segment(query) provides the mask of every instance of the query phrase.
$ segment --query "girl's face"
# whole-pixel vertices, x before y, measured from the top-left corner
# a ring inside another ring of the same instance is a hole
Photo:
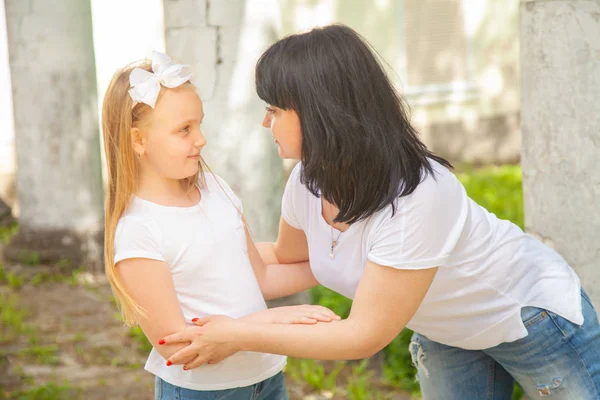
[[[198,172],[200,151],[207,142],[199,128],[204,116],[202,102],[200,98],[192,87],[181,87],[174,90],[166,90],[157,103],[151,117],[151,122],[143,134],[138,130],[140,136],[137,141],[134,137],[134,145],[138,153],[142,152],[141,160],[142,168],[148,168],[155,174],[164,178],[178,180],[192,176]]]
[[[278,146],[278,154],[283,159],[289,159],[300,160],[302,153],[302,138],[300,122],[298,115],[294,110],[284,110],[268,104],[266,108],[266,113],[262,123],[265,128],[270,128],[275,142]]]

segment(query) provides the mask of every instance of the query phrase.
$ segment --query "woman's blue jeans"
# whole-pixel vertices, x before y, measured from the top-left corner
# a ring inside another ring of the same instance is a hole
[[[597,315],[588,296],[582,288],[582,307],[584,322],[581,327],[549,311],[533,307],[524,307],[521,313],[523,321],[529,333],[525,338],[484,350],[473,351],[442,345],[416,333],[413,336],[410,346],[413,362],[418,370],[418,376],[424,400],[487,400],[510,400],[515,379],[520,385],[529,399],[548,397],[552,399],[600,400],[600,327]]]

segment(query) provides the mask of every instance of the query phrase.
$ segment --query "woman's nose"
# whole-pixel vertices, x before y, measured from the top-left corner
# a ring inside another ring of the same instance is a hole
[[[262,126],[266,128],[270,128],[271,126],[271,118],[268,112],[266,112],[262,122]]]

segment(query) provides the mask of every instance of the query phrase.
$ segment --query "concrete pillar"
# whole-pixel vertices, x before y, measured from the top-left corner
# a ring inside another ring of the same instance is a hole
[[[269,132],[261,126],[265,105],[256,95],[254,87],[254,67],[258,58],[267,47],[277,39],[278,4],[273,0],[164,0],[166,51],[172,58],[193,66],[196,85],[203,100],[206,115],[203,126],[208,143],[203,152],[203,156],[214,171],[225,179],[243,201],[245,215],[257,241],[274,240],[278,228],[281,196],[285,179],[282,165]]]
[[[76,262],[83,261],[82,254],[100,261],[102,252],[97,242],[103,221],[103,193],[101,172],[95,67],[90,2],[77,0],[39,1],[6,0],[7,30],[14,114],[16,158],[17,162],[17,194],[20,207],[19,233],[5,249],[4,255],[10,259],[23,259],[49,262],[66,259]]]
[[[522,94],[521,98],[522,157],[526,229],[554,248],[573,266],[596,305],[600,306],[600,48],[600,0],[520,0]]]
[[[0,0],[0,200],[4,200],[9,206],[14,206],[15,194],[15,184],[14,180],[15,168],[14,139],[14,133],[12,101],[8,55],[5,11],[4,2]]]

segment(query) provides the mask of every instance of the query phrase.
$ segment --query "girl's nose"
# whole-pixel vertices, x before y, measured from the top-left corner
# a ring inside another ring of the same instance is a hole
[[[207,142],[201,130],[199,130],[199,135],[196,139],[194,146],[198,148],[202,148],[206,143]]]

